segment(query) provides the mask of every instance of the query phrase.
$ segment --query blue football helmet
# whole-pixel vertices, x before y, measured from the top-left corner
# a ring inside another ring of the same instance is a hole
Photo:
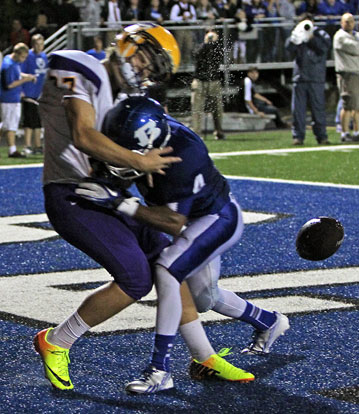
[[[143,96],[131,96],[119,102],[119,104],[108,112],[104,120],[102,128],[102,132],[116,143],[130,150],[141,154],[145,154],[153,148],[163,148],[167,145],[171,135],[170,127],[167,121],[165,112],[161,105],[156,101],[150,98]],[[124,167],[117,167],[107,164],[106,165],[111,174],[122,179],[132,180],[145,174],[131,168]]]

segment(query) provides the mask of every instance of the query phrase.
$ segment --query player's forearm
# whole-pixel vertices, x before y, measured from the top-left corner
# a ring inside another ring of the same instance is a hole
[[[154,206],[149,207],[140,205],[137,210],[134,218],[155,228],[170,235],[175,236],[180,235],[187,221],[186,217],[173,211],[165,206]]]
[[[80,131],[73,130],[72,134],[76,148],[85,153],[100,161],[107,162],[112,165],[126,167],[131,167],[135,169],[141,170],[140,162],[136,160],[142,156],[118,145],[98,131],[92,128],[88,128]]]

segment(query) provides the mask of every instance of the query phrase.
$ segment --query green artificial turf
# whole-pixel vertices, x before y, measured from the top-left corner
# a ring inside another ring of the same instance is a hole
[[[276,154],[271,154],[227,156],[220,158],[214,157],[214,162],[221,172],[227,175],[309,181],[359,185],[359,143],[352,149],[341,149],[340,136],[333,128],[328,128],[328,135],[333,151],[292,152]],[[318,148],[312,132],[308,129],[304,146],[296,147],[292,145],[291,130],[266,131],[231,133],[227,134],[227,140],[215,141],[212,135],[207,135],[205,142],[210,153],[232,152],[257,150]],[[35,154],[25,159],[12,159],[7,157],[7,147],[0,147],[0,165],[11,165],[41,163],[44,157]]]

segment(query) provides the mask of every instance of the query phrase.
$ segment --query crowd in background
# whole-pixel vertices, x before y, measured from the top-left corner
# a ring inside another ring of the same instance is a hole
[[[45,39],[57,29],[70,22],[90,22],[92,28],[105,27],[117,31],[122,22],[145,20],[162,24],[166,22],[180,26],[198,21],[208,24],[219,23],[225,19],[234,19],[230,31],[230,45],[234,62],[243,63],[271,62],[289,60],[284,45],[295,23],[306,13],[311,13],[319,24],[323,24],[331,38],[339,27],[339,16],[346,12],[357,15],[359,0],[185,0],[177,1],[171,0],[2,0],[3,12],[0,16],[0,25],[3,29],[0,35],[0,51],[21,42],[30,45],[30,35],[37,33],[42,34]],[[181,48],[184,64],[192,62],[191,52],[194,46],[202,42],[205,34],[203,30],[175,30],[176,36]],[[91,32],[84,38],[83,49],[90,49],[93,45],[93,37],[99,33]],[[105,47],[110,38],[101,33]]]
[[[340,16],[346,13],[357,14],[359,0],[306,0],[302,1],[280,0],[183,0],[176,2],[165,0],[31,0],[3,0],[9,7],[0,18],[11,17],[4,25],[11,23],[11,28],[2,31],[1,46],[7,46],[7,55],[1,67],[3,93],[0,97],[2,109],[2,125],[9,147],[9,157],[22,157],[34,152],[41,152],[40,131],[41,126],[38,117],[36,122],[26,122],[37,114],[37,100],[40,94],[47,63],[46,56],[43,51],[44,40],[59,27],[69,22],[90,22],[91,29],[106,27],[109,31],[92,30],[83,40],[83,50],[100,60],[105,59],[105,46],[121,28],[122,22],[149,20],[162,24],[169,20],[176,23],[179,28],[173,32],[181,49],[182,63],[194,63],[191,101],[193,113],[192,126],[196,132],[200,133],[202,120],[199,114],[203,112],[206,100],[213,99],[214,136],[218,139],[225,139],[222,127],[223,104],[221,98],[221,73],[220,66],[223,61],[223,37],[220,29],[215,33],[217,46],[211,46],[212,41],[205,38],[206,30],[188,30],[184,26],[199,20],[205,21],[209,28],[222,19],[234,19],[237,23],[234,30],[230,31],[230,48],[234,61],[255,64],[259,62],[276,62],[280,53],[286,59],[295,62],[293,77],[292,112],[293,118],[292,133],[294,145],[302,145],[305,137],[307,100],[310,104],[313,118],[313,130],[319,144],[328,144],[325,122],[325,100],[326,60],[332,48],[333,37],[340,27]],[[249,113],[274,114],[277,128],[288,127],[281,119],[277,108],[266,98],[254,91],[255,79],[249,75],[259,73],[255,66],[247,72],[248,90],[242,98]],[[317,25],[324,20],[325,26],[311,28],[311,42],[305,41],[305,47],[298,48],[293,29],[299,21],[309,15],[314,18]],[[17,151],[15,136],[21,117],[25,122],[25,146],[22,152]],[[349,121],[345,118],[341,141],[345,142],[359,139],[359,132],[356,124],[354,138],[349,134],[347,125]],[[342,123],[340,114],[351,111],[339,106],[344,104],[341,99],[338,106],[338,124]],[[154,97],[166,107],[166,96],[157,97],[158,91],[153,90]],[[256,24],[264,21],[268,24],[258,30]],[[279,17],[285,18],[285,26],[273,24],[282,21]],[[34,47],[34,39],[41,42],[41,48]],[[352,40],[355,48],[359,50],[355,35]],[[300,62],[308,62],[302,70]],[[22,101],[23,112],[19,109]],[[240,89],[246,91],[245,84]],[[8,107],[8,117],[4,115]],[[12,110],[16,103],[17,111]],[[209,52],[211,47],[216,51]],[[162,95],[165,89],[161,86]],[[4,84],[6,77],[8,84]]]

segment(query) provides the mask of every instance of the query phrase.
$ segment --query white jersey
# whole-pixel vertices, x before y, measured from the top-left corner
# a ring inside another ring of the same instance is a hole
[[[82,51],[59,51],[52,53],[49,57],[49,70],[40,101],[40,113],[45,132],[45,151],[43,180],[44,184],[52,182],[61,182],[66,183],[77,182],[82,178],[88,176],[90,172],[90,167],[87,155],[74,147],[70,130],[62,103],[65,98],[76,98],[84,100],[93,106],[96,116],[96,129],[100,130],[104,116],[113,105],[112,91],[107,71],[103,65],[96,59]]]

